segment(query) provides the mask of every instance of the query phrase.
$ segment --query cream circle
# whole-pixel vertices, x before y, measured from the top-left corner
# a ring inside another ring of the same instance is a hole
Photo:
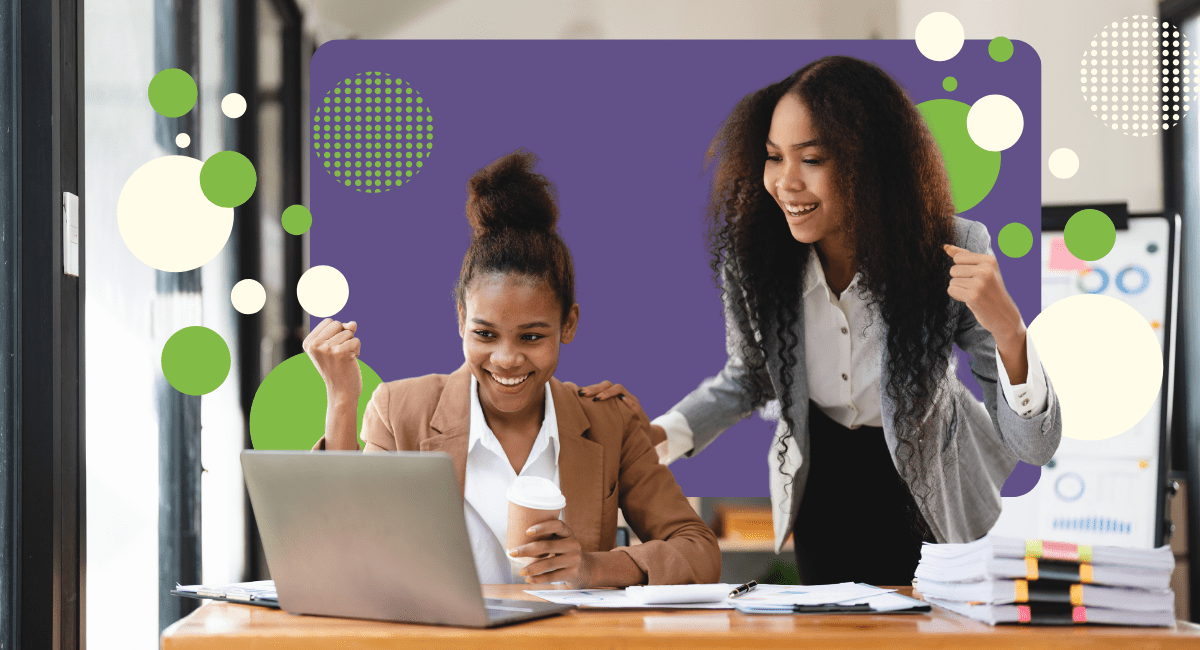
[[[245,98],[237,93],[230,93],[223,98],[221,102],[221,108],[223,113],[230,118],[239,118],[244,114],[247,108],[247,104]]]
[[[1113,437],[1130,429],[1147,414],[1158,396],[1163,373],[1162,349],[1148,321],[1130,305],[1113,297],[1094,294],[1082,294],[1058,300],[1042,311],[1029,326],[1028,331],[1061,406],[1064,437],[1084,440],[1099,440]]]
[[[297,284],[297,298],[301,305],[309,314],[322,318],[332,316],[341,310],[348,300],[349,288],[345,276],[333,267],[321,265],[311,268],[302,275]]]
[[[1049,169],[1054,176],[1060,179],[1067,179],[1074,176],[1078,170],[1079,164],[1079,160],[1077,154],[1072,150],[1068,148],[1060,148],[1051,153],[1048,160],[1048,165]]]
[[[122,189],[117,202],[118,229],[127,247],[142,262],[155,269],[170,272],[192,271],[213,259],[223,248],[231,234],[234,217],[233,209],[216,206],[203,195],[199,180],[203,162],[190,157],[173,155],[154,159],[137,169],[128,179]]]
[[[258,312],[264,307],[266,299],[265,289],[261,283],[252,279],[243,279],[233,286],[230,296],[232,305],[239,312],[243,314],[253,314]]]
[[[191,141],[190,136],[186,133],[180,133],[176,136],[175,141],[176,145],[180,148],[186,148],[190,145]]]
[[[915,40],[920,53],[932,61],[946,61],[957,55],[963,46],[965,35],[964,28],[957,18],[947,12],[936,12],[926,15],[918,24],[915,31]]]
[[[995,94],[982,97],[973,104],[969,110],[967,118],[967,129],[972,140],[979,146],[988,151],[998,152],[1007,149],[1017,142],[1023,131],[1023,115],[1018,105],[1011,99],[1002,95]]]

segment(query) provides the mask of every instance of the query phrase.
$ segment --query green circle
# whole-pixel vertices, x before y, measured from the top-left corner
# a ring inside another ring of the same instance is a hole
[[[327,403],[327,391],[323,380],[307,354],[300,353],[280,363],[260,383],[252,403],[250,418],[250,430],[253,447],[257,449],[286,450],[308,450],[320,439],[324,432]],[[383,382],[378,374],[360,359],[358,363],[363,381],[363,389],[359,398],[356,417],[356,430],[361,432],[363,416],[374,389]],[[366,447],[360,438],[360,448]]]
[[[205,395],[215,390],[225,381],[231,367],[231,356],[228,346],[221,336],[212,330],[201,326],[191,326],[177,331],[168,339],[161,352],[161,366],[164,376],[171,385],[181,392],[190,395]]]
[[[1023,224],[1014,222],[1008,224],[1001,229],[998,235],[998,244],[1001,251],[1010,258],[1020,258],[1031,251],[1033,243],[1033,236],[1031,230]]]
[[[157,73],[153,78],[148,87],[148,98],[154,110],[164,116],[171,118],[179,117],[189,112],[195,105],[198,95],[197,85],[191,75],[181,69],[170,68]]]
[[[955,77],[949,76],[943,80],[943,87],[947,92],[956,90],[958,83]]]
[[[1008,38],[1002,37],[998,37],[991,40],[988,47],[988,52],[992,59],[998,62],[1005,62],[1011,58],[1014,50],[1012,42]]]
[[[951,194],[956,212],[962,213],[975,206],[989,194],[998,179],[1001,161],[1001,153],[984,150],[973,141],[968,132],[966,123],[970,105],[950,99],[937,99],[923,102],[917,105],[941,152],[951,187]]]
[[[202,191],[211,202],[221,207],[230,208],[240,206],[250,198],[256,186],[257,178],[253,164],[242,154],[232,151],[221,151],[205,160],[200,173],[200,183]]]
[[[289,233],[293,235],[301,235],[308,231],[312,224],[312,214],[305,206],[297,204],[291,206],[284,210],[281,219],[283,228]]]
[[[1064,242],[1069,252],[1078,259],[1085,261],[1096,261],[1108,254],[1115,244],[1115,226],[1109,217],[1101,211],[1093,209],[1086,209],[1075,213],[1068,221],[1064,230]]]

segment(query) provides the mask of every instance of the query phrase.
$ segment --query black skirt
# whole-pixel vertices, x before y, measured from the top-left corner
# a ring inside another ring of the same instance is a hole
[[[845,428],[825,415],[816,404],[809,402],[809,453],[802,461],[810,464],[804,493],[794,525],[795,552],[801,580],[804,584],[859,582],[877,585],[906,586],[910,584],[920,557],[920,546],[923,541],[935,541],[907,486],[898,474],[886,445],[882,427]]]

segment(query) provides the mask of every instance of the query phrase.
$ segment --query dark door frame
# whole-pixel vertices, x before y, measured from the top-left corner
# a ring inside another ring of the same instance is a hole
[[[5,591],[0,596],[0,642],[5,648],[71,650],[83,647],[85,548],[83,275],[86,231],[83,156],[83,4],[78,0],[15,0],[0,10],[5,86],[0,89],[7,148],[2,146],[6,200],[0,202],[0,229],[6,233],[0,246],[10,292],[0,310],[0,349],[7,351],[0,360],[0,445],[0,483],[8,494],[0,514],[0,555]],[[78,276],[64,274],[62,212],[64,191],[80,197]]]

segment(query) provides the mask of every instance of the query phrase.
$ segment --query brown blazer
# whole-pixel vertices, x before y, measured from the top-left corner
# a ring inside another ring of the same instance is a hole
[[[720,578],[721,560],[716,537],[690,506],[669,469],[660,464],[651,441],[648,421],[637,417],[621,399],[594,402],[577,394],[578,386],[551,378],[547,384],[552,392],[559,428],[559,471],[561,488],[567,503],[563,519],[576,536],[585,552],[625,552],[648,577],[648,584],[716,583]],[[375,389],[363,418],[361,439],[390,451],[440,451],[450,454],[461,492],[464,486],[470,422],[470,372],[465,364],[450,375],[429,375],[383,383]],[[618,506],[642,544],[615,549]],[[313,449],[324,449],[323,437]]]

